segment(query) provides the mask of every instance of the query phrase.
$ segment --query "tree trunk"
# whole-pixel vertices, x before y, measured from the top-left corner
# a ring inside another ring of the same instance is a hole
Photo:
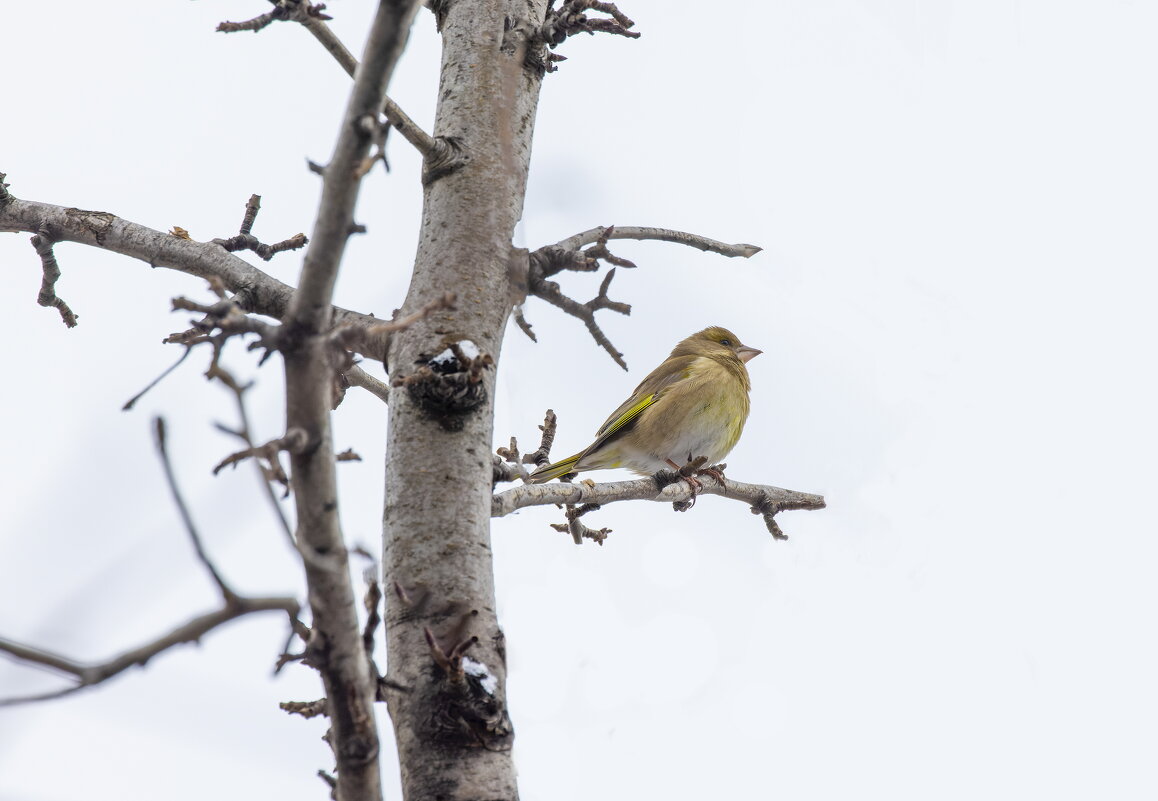
[[[493,388],[498,357],[512,298],[510,270],[513,228],[521,215],[541,73],[524,65],[528,32],[543,21],[546,0],[460,0],[437,4],[443,38],[442,73],[434,136],[458,143],[467,158],[458,170],[428,179],[416,264],[403,313],[415,311],[450,290],[457,292],[456,309],[436,312],[394,338],[387,358],[392,378],[386,472],[383,559],[386,587],[389,678],[404,689],[390,691],[389,703],[399,748],[404,795],[408,799],[516,799],[517,793],[511,750],[513,735],[505,701],[505,649],[495,610],[490,528],[492,477]],[[481,355],[465,344],[455,353],[448,344],[472,342]]]

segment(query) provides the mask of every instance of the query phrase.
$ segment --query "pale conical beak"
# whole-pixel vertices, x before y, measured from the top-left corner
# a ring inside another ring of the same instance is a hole
[[[761,354],[763,351],[747,346],[741,346],[736,351],[737,356],[741,361],[746,363],[756,356]]]

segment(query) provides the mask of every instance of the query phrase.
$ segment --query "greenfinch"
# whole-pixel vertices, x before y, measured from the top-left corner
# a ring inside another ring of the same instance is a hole
[[[668,358],[644,379],[629,398],[602,424],[593,443],[581,452],[533,471],[529,481],[539,484],[573,472],[621,467],[649,476],[663,469],[677,469],[702,456],[710,466],[719,463],[737,443],[750,410],[750,380],[745,364],[763,351],[742,344],[735,334],[722,327],[711,326],[683,340],[673,350]]]

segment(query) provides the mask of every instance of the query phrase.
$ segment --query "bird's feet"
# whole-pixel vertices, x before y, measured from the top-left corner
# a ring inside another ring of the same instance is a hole
[[[697,474],[710,476],[726,488],[725,476],[723,471],[727,468],[726,462],[698,469]]]
[[[695,476],[699,472],[703,472],[702,467],[706,460],[705,456],[689,460],[687,464],[680,466],[670,459],[666,460],[667,464],[672,467],[675,472],[672,480],[681,480],[686,481],[692,493],[688,500],[674,502],[673,506],[678,511],[686,511],[695,505],[698,495],[703,490],[703,483]]]

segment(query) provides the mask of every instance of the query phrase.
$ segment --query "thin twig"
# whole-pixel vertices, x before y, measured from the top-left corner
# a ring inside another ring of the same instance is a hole
[[[321,14],[312,14],[302,8],[310,3],[299,3],[298,9],[290,17],[304,26],[315,38],[335,59],[344,71],[353,79],[358,63],[356,58],[346,47],[326,23],[331,18]]]
[[[299,702],[291,701],[279,703],[279,708],[291,714],[296,714],[308,719],[314,717],[327,714],[328,701],[325,697],[311,702]]]
[[[240,430],[230,432],[243,440],[250,448],[254,447],[251,424],[244,398],[244,393],[250,385],[240,385],[228,371],[218,365],[213,377],[226,386],[234,396],[241,424]],[[272,477],[258,460],[255,460],[255,467],[261,479],[261,484],[279,523],[290,545],[296,550],[297,544],[291,527],[272,484]]]
[[[760,252],[763,248],[748,244],[729,244],[696,234],[676,230],[650,227],[624,226],[617,225],[590,229],[558,242],[553,246],[566,250],[576,250],[584,246],[598,242],[610,227],[614,229],[607,238],[612,239],[654,240],[680,244],[729,257],[739,257],[748,258]]]
[[[247,458],[261,458],[265,459],[274,478],[288,487],[289,478],[280,464],[279,456],[280,452],[299,453],[308,446],[308,435],[301,428],[290,428],[285,435],[260,445],[252,446],[229,455],[214,467],[212,471],[215,475],[228,466],[234,466]]]
[[[557,416],[552,409],[547,409],[543,424],[538,428],[542,433],[540,445],[537,450],[524,456],[522,461],[527,464],[533,464],[540,467],[550,463],[550,455],[557,429]]]
[[[390,389],[389,385],[370,374],[356,364],[344,373],[350,384],[367,390],[385,403],[390,403]]]
[[[247,202],[243,219],[238,235],[225,239],[218,238],[211,241],[232,253],[242,250],[250,250],[264,260],[269,261],[278,253],[303,248],[309,241],[303,232],[271,245],[263,243],[251,233],[260,205],[260,196],[254,193]]]
[[[427,159],[433,158],[439,154],[439,143],[434,137],[428,134],[419,126],[399,107],[397,103],[387,96],[383,100],[382,113],[396,130]]]
[[[248,20],[237,22],[224,21],[218,24],[216,32],[230,33],[248,31],[256,33],[276,21],[287,19],[288,14],[283,7],[278,7],[273,10]]]
[[[364,353],[372,351],[378,354],[377,358],[382,359],[390,344],[390,338],[396,333],[407,328],[436,311],[443,310],[451,310],[455,309],[456,295],[452,292],[447,292],[411,314],[389,321],[377,321],[368,325],[357,324],[336,326],[329,334],[332,345],[344,350],[352,350]]]
[[[513,307],[513,316],[516,324],[523,332],[528,337],[534,342],[538,341],[536,334],[533,332],[531,324],[526,319],[524,313],[523,305],[521,303]]]
[[[130,411],[140,399],[169,375],[180,366],[193,350],[192,345],[186,345],[185,350],[176,362],[175,362],[154,379],[143,389],[127,401],[122,407],[122,411]]]
[[[55,292],[55,285],[61,274],[53,249],[54,243],[47,220],[40,222],[37,234],[32,237],[30,241],[42,261],[43,277],[37,301],[40,306],[57,308],[65,325],[69,328],[76,327],[78,323],[77,315],[70,308]]]
[[[310,632],[299,619],[300,605],[292,598],[252,598],[240,596],[228,586],[208,556],[177,485],[167,448],[165,422],[159,416],[155,421],[155,439],[170,489],[199,559],[218,587],[224,603],[220,609],[197,617],[157,639],[102,663],[86,664],[34,647],[0,639],[0,651],[10,654],[27,663],[41,665],[71,675],[78,683],[59,690],[32,696],[0,699],[0,706],[58,698],[109,679],[135,665],[144,665],[156,655],[176,645],[198,641],[206,634],[228,621],[256,612],[281,610],[290,618],[291,632],[307,640]]]
[[[355,76],[359,61],[345,46],[328,25],[316,16],[302,10],[298,9],[290,13],[288,18],[301,23],[335,59],[341,67],[351,78]],[[419,126],[393,100],[386,96],[381,109],[382,113],[394,128],[426,158],[434,157],[439,151],[439,143]]]
[[[527,294],[537,296],[584,322],[593,338],[624,370],[628,369],[623,356],[604,333],[595,319],[595,311],[606,309],[629,315],[632,307],[625,303],[610,300],[606,292],[615,273],[614,267],[608,271],[595,298],[584,304],[565,295],[557,283],[545,279],[564,270],[584,272],[598,271],[600,260],[621,267],[635,267],[634,262],[612,255],[607,248],[607,242],[612,239],[656,240],[674,242],[731,257],[749,257],[760,251],[760,247],[744,244],[728,244],[694,234],[667,229],[637,227],[601,226],[580,233],[554,244],[541,247],[527,254]],[[516,323],[535,340],[520,311],[515,314]]]
[[[629,29],[634,26],[634,22],[619,10],[614,3],[597,0],[565,0],[558,9],[549,9],[536,37],[541,44],[553,48],[565,41],[568,37],[581,33],[590,33],[601,32],[633,38],[638,38],[640,34]],[[552,63],[563,59],[557,56],[540,64],[541,68],[549,72],[556,71]],[[583,12],[593,10],[608,14],[610,18],[590,18]]]
[[[200,641],[202,637],[223,624],[249,614],[268,611],[281,611],[287,614],[295,627],[301,623],[297,619],[300,608],[296,600],[289,598],[265,597],[251,598],[234,595],[221,609],[196,617],[154,641],[125,652],[105,662],[86,664],[46,651],[0,638],[0,652],[7,653],[27,663],[45,666],[72,676],[77,683],[55,691],[29,696],[0,699],[0,707],[62,697],[110,679],[135,665],[143,666],[154,657],[166,650],[180,644]]]
[[[583,321],[594,339],[624,371],[628,369],[622,353],[614,346],[595,320],[595,312],[601,309],[608,309],[626,315],[630,314],[631,308],[629,304],[611,300],[607,294],[610,283],[616,273],[614,268],[609,271],[601,284],[598,295],[587,303],[580,303],[565,295],[557,283],[542,279],[534,275],[530,276],[529,285],[529,293],[546,301]]]
[[[236,593],[229,587],[205,552],[200,536],[178,487],[167,449],[166,425],[163,417],[158,416],[154,420],[155,443],[162,462],[166,478],[175,503],[196,551],[198,558],[209,573],[218,587],[227,605],[237,598]]]

